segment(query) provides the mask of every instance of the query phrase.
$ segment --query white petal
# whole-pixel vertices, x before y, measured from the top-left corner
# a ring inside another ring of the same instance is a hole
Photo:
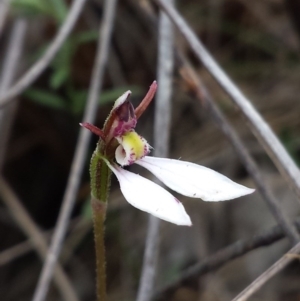
[[[134,173],[127,171],[115,165],[113,166],[108,163],[108,165],[117,177],[120,184],[121,190],[125,198],[130,204],[139,209],[147,212],[159,218],[178,225],[182,225],[191,226],[192,224],[190,218],[187,214],[182,204],[173,196],[167,191],[153,182]]]
[[[173,190],[183,195],[196,198],[200,198],[206,201],[217,201],[228,200],[252,193],[254,190],[236,183],[219,173],[218,173],[211,169],[193,163],[177,160],[162,158],[156,158],[147,156],[142,159],[135,162],[147,169],[151,172],[167,186]]]

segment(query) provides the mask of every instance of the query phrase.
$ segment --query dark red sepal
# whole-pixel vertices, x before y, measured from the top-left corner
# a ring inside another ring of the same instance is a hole
[[[81,123],[80,122],[80,126],[81,126],[89,130],[94,134],[98,136],[104,140],[105,140],[105,135],[103,131],[99,128],[89,123],[85,122]]]
[[[135,114],[137,119],[140,117],[147,108],[151,102],[156,92],[157,88],[157,83],[155,80],[151,85],[146,95],[142,101],[139,105],[135,110]]]

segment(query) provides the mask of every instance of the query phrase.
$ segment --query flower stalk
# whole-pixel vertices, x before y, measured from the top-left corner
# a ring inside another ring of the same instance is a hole
[[[106,269],[105,246],[104,238],[105,236],[105,223],[107,203],[109,193],[111,173],[103,159],[99,150],[101,147],[102,141],[99,141],[96,149],[92,157],[90,166],[91,188],[91,202],[93,222],[94,230],[94,234],[96,257],[96,289],[97,301],[106,301]]]
[[[104,238],[105,236],[105,225],[104,225],[106,214],[106,207],[107,207],[106,203],[100,201],[92,198],[91,202],[93,217],[94,235],[96,255],[96,289],[97,301],[106,301],[106,267],[105,246]]]

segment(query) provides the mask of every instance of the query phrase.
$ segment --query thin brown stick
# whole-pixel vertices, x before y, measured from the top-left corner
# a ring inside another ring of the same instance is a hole
[[[3,67],[1,72],[0,81],[0,94],[3,94],[9,87],[12,83],[14,78],[16,75],[20,57],[23,50],[23,46],[25,35],[27,28],[27,22],[23,19],[17,19],[14,23],[10,36],[10,38],[5,56],[3,59]]]
[[[91,230],[91,221],[89,220],[80,219],[76,218],[71,222],[69,227],[71,231],[69,236],[66,242],[60,261],[62,265],[66,264],[66,263],[70,258],[75,249],[78,245],[87,232]],[[34,246],[30,238],[23,242],[17,244],[5,250],[0,252],[0,266],[3,266],[34,250]],[[42,234],[46,241],[48,241],[53,233],[53,229],[47,231],[43,231]]]
[[[160,289],[152,296],[152,301],[162,297],[181,285],[185,282],[209,272],[217,269],[234,259],[244,255],[250,252],[259,248],[268,246],[284,238],[285,236],[281,226],[277,225],[268,230],[262,231],[251,238],[238,241],[224,248],[212,255],[208,257],[184,271],[181,274],[178,278]],[[300,217],[294,223],[299,232],[300,230]]]
[[[257,165],[233,128],[215,103],[211,96],[202,83],[201,80],[181,53],[179,53],[183,66],[180,73],[196,96],[201,101],[207,105],[213,118],[221,131],[222,131],[234,148],[237,154],[254,181],[259,192],[268,206],[274,217],[281,226],[293,245],[295,245],[300,239],[300,237],[295,228],[288,218],[285,215],[280,207],[279,203],[264,180],[262,175]]]
[[[171,113],[171,105],[172,85],[174,60],[173,49],[173,27],[167,16],[161,11],[159,18],[158,60],[158,65],[157,69],[159,82],[155,107],[154,134],[154,152],[155,156],[164,157],[168,156],[169,148]],[[137,301],[150,301],[153,290],[156,272],[156,266],[159,247],[159,238],[160,220],[150,215],[147,233],[145,250],[139,288],[138,290]],[[173,0],[169,0],[170,5],[173,5]]]
[[[296,256],[290,256],[290,254],[294,254],[295,255],[300,253],[300,243],[299,243],[291,249],[282,257],[274,264],[260,276],[253,282],[235,298],[231,301],[245,301],[256,292],[268,281],[277,274],[283,269],[290,263],[297,258],[294,257]]]
[[[19,19],[15,21],[15,22],[10,35],[10,40],[3,61],[3,65],[0,77],[0,97],[8,90],[12,83],[15,77],[17,72],[20,65],[20,60],[21,54],[23,50],[23,44],[25,39],[25,35],[27,28],[27,23],[24,19]],[[16,109],[16,103],[13,103],[8,106],[0,111],[0,130],[1,134],[0,155],[0,171],[2,170],[4,159],[11,128],[13,121]]]
[[[59,31],[57,35],[52,42],[42,57],[28,70],[16,84],[6,91],[5,95],[0,97],[0,108],[5,105],[14,100],[16,96],[20,94],[29,86],[33,83],[46,68],[55,56],[72,30],[82,10],[84,4],[86,0],[74,0],[72,6],[66,19]]]
[[[47,244],[42,232],[40,231],[38,227],[33,221],[23,206],[18,198],[5,180],[0,176],[0,194],[2,200],[8,208],[22,231],[29,237],[37,252],[42,259],[45,259],[47,252]],[[55,283],[61,293],[62,297],[67,301],[77,301],[79,300],[68,279],[60,265],[56,265],[55,269],[54,274]]]
[[[1,36],[7,14],[9,6],[9,4],[10,0],[1,0],[0,5],[0,36]]]
[[[178,29],[185,38],[193,51],[197,57],[203,64],[208,71],[215,79],[232,100],[236,104],[248,121],[249,126],[273,161],[290,186],[295,192],[298,197],[298,201],[300,202],[300,171],[269,126],[253,106],[250,101],[242,93],[219,66],[201,43],[195,34],[175,8],[170,5],[164,0],[154,0],[166,13],[174,23]]]
[[[86,156],[91,135],[83,127],[80,131],[71,169],[60,212],[51,244],[47,256],[33,299],[33,301],[43,301],[45,298],[48,290],[52,275],[54,266],[56,262],[62,246],[67,227],[74,204],[80,181],[81,174],[86,160]],[[98,102],[98,98],[102,88],[103,79],[109,51],[109,47],[112,33],[115,10],[117,4],[117,0],[106,0],[105,5],[103,21],[101,25],[96,58],[91,80],[87,103],[83,118],[86,122],[93,123],[96,116]]]
[[[32,244],[31,240],[27,239],[29,240],[24,241],[0,252],[0,267],[5,265],[9,263],[23,255],[33,250],[34,246]]]

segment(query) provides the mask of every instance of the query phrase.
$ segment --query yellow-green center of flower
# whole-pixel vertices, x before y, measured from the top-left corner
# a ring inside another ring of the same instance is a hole
[[[129,165],[140,159],[149,153],[150,146],[144,138],[140,136],[134,131],[130,131],[121,136],[116,138],[120,144],[116,150],[115,157],[116,155],[116,160],[119,164],[123,166],[125,165]]]
[[[142,138],[135,132],[127,132],[123,137],[123,145],[125,144],[132,149],[135,154],[135,155],[137,158],[141,158],[144,154],[144,146],[145,144]]]

